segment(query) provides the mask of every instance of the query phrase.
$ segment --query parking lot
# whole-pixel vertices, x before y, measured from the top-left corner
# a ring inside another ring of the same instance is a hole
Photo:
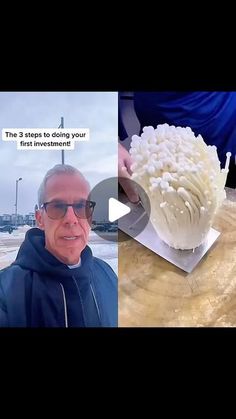
[[[0,269],[1,269],[11,264],[15,259],[20,246],[24,239],[25,233],[30,227],[26,226],[17,228],[19,230],[14,230],[11,234],[7,233],[0,233]],[[94,231],[90,233],[89,245],[91,248],[94,256],[99,257],[107,262],[114,270],[117,274],[118,268],[118,247],[116,242],[111,242],[110,240],[106,240],[98,236]],[[107,235],[115,234],[117,233],[107,233]]]

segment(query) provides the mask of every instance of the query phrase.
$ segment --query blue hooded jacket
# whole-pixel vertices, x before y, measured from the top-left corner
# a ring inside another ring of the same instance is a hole
[[[117,276],[107,263],[93,256],[91,250],[88,245],[81,253],[81,266],[71,269],[53,256],[45,247],[45,239],[44,232],[37,228],[32,228],[26,234],[25,239],[20,248],[15,262],[10,266],[0,271],[0,327],[116,327],[118,323],[118,303]]]
[[[134,92],[133,97],[134,109],[140,124],[141,132],[144,126],[152,125],[155,129],[158,124],[166,123],[173,125],[185,127],[187,126],[191,127],[195,135],[201,134],[205,142],[209,145],[216,145],[220,161],[224,166],[226,158],[226,152],[231,151],[233,163],[236,153],[236,92],[213,91],[179,92],[172,91],[158,92],[139,92]],[[119,136],[122,141],[128,136],[122,119],[121,112],[122,101],[120,99],[119,104]],[[118,95],[121,99],[122,94]]]

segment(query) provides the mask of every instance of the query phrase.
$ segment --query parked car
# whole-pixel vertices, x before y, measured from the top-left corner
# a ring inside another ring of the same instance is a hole
[[[104,225],[96,225],[93,229],[93,231],[106,231],[106,229]]]
[[[113,226],[109,227],[110,228],[106,231],[111,232],[118,232],[118,226]]]
[[[9,232],[7,233],[11,234],[13,230],[13,227],[8,225],[4,225],[6,226],[0,226],[0,232]]]

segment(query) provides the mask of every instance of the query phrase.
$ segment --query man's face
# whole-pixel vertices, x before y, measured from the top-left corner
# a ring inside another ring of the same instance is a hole
[[[78,263],[82,251],[86,246],[90,229],[89,221],[85,218],[79,218],[76,216],[72,207],[68,207],[65,215],[63,218],[54,220],[54,219],[49,218],[44,208],[36,213],[38,225],[45,233],[45,248],[62,262],[69,265]],[[89,191],[88,183],[78,174],[63,174],[57,174],[48,179],[46,186],[44,202],[54,202],[71,204],[88,199]]]

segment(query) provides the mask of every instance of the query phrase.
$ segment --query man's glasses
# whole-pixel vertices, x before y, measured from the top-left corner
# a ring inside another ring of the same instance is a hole
[[[73,204],[68,204],[60,202],[47,202],[41,205],[41,208],[44,208],[49,218],[55,220],[63,218],[66,215],[67,209],[69,206],[73,207],[74,213],[78,218],[82,218],[87,219],[91,217],[93,213],[96,203],[92,201],[84,200],[82,200],[78,202]]]

